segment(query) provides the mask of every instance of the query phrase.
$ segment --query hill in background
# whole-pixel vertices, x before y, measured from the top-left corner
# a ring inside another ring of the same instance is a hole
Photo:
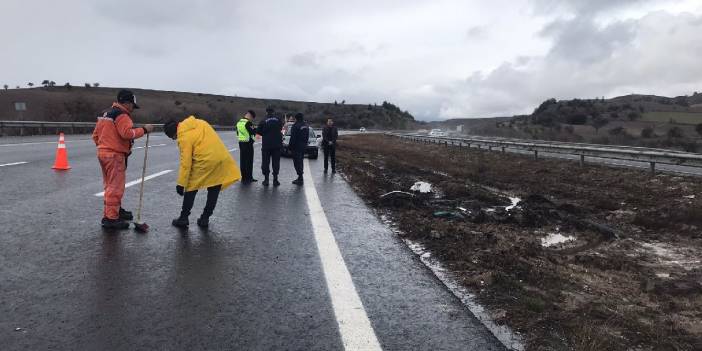
[[[702,94],[696,92],[690,96],[666,97],[651,95],[630,95],[612,98],[560,100],[549,99],[540,104],[532,114],[509,117],[447,120],[434,125],[454,131],[458,125],[463,125],[463,133],[467,134],[518,138],[626,145],[673,148],[696,152],[702,150]]]
[[[356,129],[362,127],[380,129],[403,129],[415,127],[415,120],[411,114],[388,102],[378,105],[365,105],[338,103],[323,103],[237,97],[197,93],[135,89],[131,89],[137,97],[140,108],[133,117],[137,123],[162,123],[171,119],[180,120],[191,114],[207,120],[212,124],[225,125],[232,125],[249,109],[256,111],[259,120],[263,117],[267,106],[273,107],[277,114],[303,112],[310,124],[318,126],[326,121],[327,116],[333,117],[338,127]],[[76,121],[93,122],[98,114],[109,107],[116,97],[119,88],[54,86],[35,88],[0,90],[0,119],[12,120],[63,121]],[[18,112],[16,103],[24,103],[26,110]]]

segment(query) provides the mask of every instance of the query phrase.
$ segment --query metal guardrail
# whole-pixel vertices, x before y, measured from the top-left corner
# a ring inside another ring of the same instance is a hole
[[[18,130],[20,136],[35,134],[46,134],[47,131],[59,131],[68,132],[75,135],[76,131],[81,131],[95,127],[96,122],[56,122],[34,121],[14,121],[0,120],[0,135],[5,134],[5,130]],[[234,130],[235,126],[224,126],[214,125],[215,130],[227,131],[228,130]],[[153,124],[156,130],[162,130],[163,124]],[[140,126],[144,124],[136,124]],[[35,130],[39,133],[34,133]]]
[[[458,138],[421,135],[422,134],[386,133],[393,136],[420,142],[434,143],[457,146],[465,146],[469,147],[476,146],[481,149],[485,148],[491,151],[497,149],[504,152],[508,149],[532,152],[537,160],[540,152],[545,153],[564,154],[568,155],[579,156],[581,166],[585,166],[585,158],[590,157],[649,163],[653,175],[656,169],[656,164],[662,164],[693,167],[702,167],[702,154],[693,153],[662,149],[652,149],[640,147],[614,146],[609,146],[593,144],[549,142],[520,140],[516,139],[498,139],[479,137]]]

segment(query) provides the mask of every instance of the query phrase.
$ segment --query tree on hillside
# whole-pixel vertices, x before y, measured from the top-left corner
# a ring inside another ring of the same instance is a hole
[[[50,83],[50,81],[48,80],[43,80],[41,84],[45,87],[48,87]]]
[[[30,88],[34,86],[34,83],[30,82],[26,84],[30,87]]]
[[[654,132],[653,128],[649,127],[645,127],[641,132],[641,137],[644,138],[649,138],[654,137]]]
[[[682,129],[676,126],[677,127],[674,127],[669,129],[667,134],[669,139],[670,138],[672,139],[675,138],[680,138],[684,137],[684,133]]]
[[[8,90],[9,86],[6,84],[2,87],[4,87],[4,90]]]
[[[695,129],[697,133],[701,136],[702,136],[702,123],[701,123],[697,125],[696,125]]]
[[[595,129],[597,134],[599,133],[599,129],[603,127],[609,123],[608,119],[604,118],[605,117],[597,116],[599,117],[594,117],[592,121],[592,125]]]
[[[90,88],[91,86],[91,84],[89,83],[84,83],[84,85],[86,88]]]
[[[94,84],[93,82],[93,87],[99,87],[100,85],[100,83],[96,82]]]
[[[20,89],[20,86],[18,85],[17,84],[16,89]]]
[[[66,83],[65,83],[64,87],[68,89],[69,91],[72,87],[72,85],[68,82]]]
[[[49,87],[54,87],[56,84],[56,82],[54,81],[50,81],[48,84]]]

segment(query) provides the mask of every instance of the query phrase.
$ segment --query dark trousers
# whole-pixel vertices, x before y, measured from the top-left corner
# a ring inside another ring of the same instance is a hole
[[[264,176],[268,178],[270,171],[269,167],[272,162],[273,175],[276,179],[279,173],[280,165],[281,149],[277,148],[278,149],[262,149],[261,153],[262,157],[262,164],[261,169]]]
[[[209,218],[212,214],[216,206],[219,194],[221,190],[221,185],[217,185],[215,186],[207,188],[207,199],[205,207],[202,214],[202,217]],[[184,192],[182,209],[180,217],[182,218],[186,218],[190,215],[194,202],[198,190],[188,192]]]
[[[336,166],[336,162],[335,151],[336,147],[334,145],[330,146],[324,146],[323,150],[324,154],[324,170],[327,170],[328,168],[329,159],[331,159],[331,166],[332,170],[335,170]]]
[[[292,150],[292,156],[295,170],[299,178],[300,176],[300,179],[303,175],[304,150]]]
[[[242,175],[242,180],[253,180],[253,167],[254,149],[253,142],[239,142],[240,156],[240,167]]]

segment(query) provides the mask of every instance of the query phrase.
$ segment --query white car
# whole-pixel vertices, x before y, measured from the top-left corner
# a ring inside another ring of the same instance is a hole
[[[438,136],[442,137],[448,135],[440,129],[433,129],[429,132],[429,136]]]
[[[318,158],[320,143],[321,145],[321,134],[318,135],[312,127],[309,127],[309,137],[308,144],[305,150],[305,154],[311,159],[316,159]],[[291,135],[290,131],[293,124],[289,123],[284,126],[284,133],[282,155],[285,156],[291,156],[291,153],[288,149],[290,139]]]
[[[363,132],[362,133],[366,132],[366,128],[365,127],[361,127],[359,130],[359,132]]]

